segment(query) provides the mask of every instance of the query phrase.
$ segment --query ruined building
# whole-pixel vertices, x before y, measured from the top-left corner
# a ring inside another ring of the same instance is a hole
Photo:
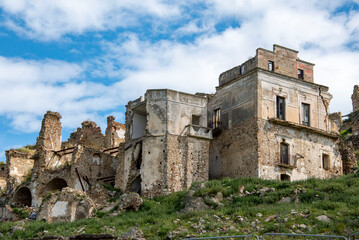
[[[61,117],[58,113],[48,112],[44,117],[35,152],[21,153],[15,150],[7,151],[7,191],[13,202],[35,206],[39,206],[49,192],[70,186],[74,191],[91,192],[99,181],[112,184],[123,191],[134,191],[150,197],[167,194],[189,188],[193,182],[226,177],[258,177],[266,179],[291,180],[299,180],[313,177],[326,178],[343,174],[343,165],[339,151],[339,139],[338,128],[341,123],[341,114],[329,115],[329,103],[332,97],[327,87],[314,83],[313,74],[314,64],[298,59],[298,51],[275,45],[273,51],[258,48],[255,57],[219,75],[219,86],[214,94],[191,94],[165,89],[147,90],[145,96],[129,102],[126,108],[126,125],[115,122],[113,117],[109,117],[105,136],[94,122],[87,121],[71,135],[67,142],[61,142]],[[76,218],[76,209],[81,208],[73,201],[74,197],[64,197],[49,206],[48,212],[58,217],[65,216],[61,209],[72,212],[71,219]],[[83,212],[90,212],[90,200],[89,205],[81,206]],[[67,188],[64,192],[72,192]]]

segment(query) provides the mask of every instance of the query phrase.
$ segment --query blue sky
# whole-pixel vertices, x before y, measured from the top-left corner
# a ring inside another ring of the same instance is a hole
[[[253,57],[258,47],[272,49],[273,43],[299,50],[299,58],[316,64],[314,71],[316,83],[329,86],[333,97],[330,108],[331,112],[341,111],[345,115],[353,109],[350,98],[354,84],[359,84],[359,0],[350,1],[340,0],[301,0],[193,0],[173,1],[151,0],[55,0],[49,1],[31,0],[0,0],[0,161],[5,161],[4,150],[35,143],[43,116],[48,110],[61,112],[64,140],[85,120],[94,120],[104,131],[107,115],[114,115],[117,121],[124,122],[124,107],[129,100],[137,98],[150,88],[169,88],[193,93],[198,92],[214,93],[220,73]]]

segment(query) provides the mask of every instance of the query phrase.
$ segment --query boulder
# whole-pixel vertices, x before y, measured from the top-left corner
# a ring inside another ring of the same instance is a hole
[[[136,211],[139,209],[143,202],[143,200],[138,193],[134,193],[133,192],[129,193],[125,193],[121,195],[119,199],[120,201],[120,203],[118,209],[120,212],[126,210],[126,209],[130,209],[134,211]]]

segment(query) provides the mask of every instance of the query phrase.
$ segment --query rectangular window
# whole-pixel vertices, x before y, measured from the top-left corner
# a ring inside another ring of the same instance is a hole
[[[302,103],[302,124],[308,126],[310,126],[310,105],[305,103]]]
[[[283,164],[289,165],[289,145],[287,143],[283,142],[281,142],[280,145],[280,162]]]
[[[199,126],[200,124],[200,116],[196,115],[192,115],[192,125],[195,125]]]
[[[277,118],[284,120],[285,120],[285,98],[283,97],[277,96]]]
[[[324,170],[329,170],[330,168],[330,159],[328,154],[324,154],[323,152],[322,157],[322,165]]]
[[[242,76],[245,72],[245,67],[243,64],[240,68],[240,73]]]
[[[270,71],[274,71],[274,62],[269,60],[268,61],[268,70]]]
[[[298,69],[298,79],[303,80],[304,78],[304,71],[302,69]]]
[[[218,129],[220,128],[221,118],[220,113],[221,115],[220,110],[221,109],[216,109],[214,110],[213,119],[213,129]]]

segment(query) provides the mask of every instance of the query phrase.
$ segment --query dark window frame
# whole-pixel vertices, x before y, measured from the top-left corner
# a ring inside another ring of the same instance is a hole
[[[191,124],[196,126],[200,126],[200,115],[192,114]]]
[[[286,120],[286,109],[285,98],[280,96],[276,96],[276,116],[277,118],[282,120]]]
[[[274,62],[270,60],[268,60],[268,70],[273,72],[274,70]]]
[[[310,126],[310,104],[304,103],[302,103],[302,125],[309,126]]]
[[[212,125],[213,129],[220,129],[221,127],[221,113],[220,108],[216,108],[218,109],[214,109],[213,112],[213,123]]]
[[[330,170],[330,158],[329,154],[325,153],[322,153],[322,166],[324,170]]]
[[[288,160],[290,160],[289,153],[289,144],[287,143],[283,140],[280,144],[280,163],[287,165],[289,165],[290,161]]]
[[[299,69],[298,67],[298,79],[303,80],[304,80],[304,70],[303,69]]]

